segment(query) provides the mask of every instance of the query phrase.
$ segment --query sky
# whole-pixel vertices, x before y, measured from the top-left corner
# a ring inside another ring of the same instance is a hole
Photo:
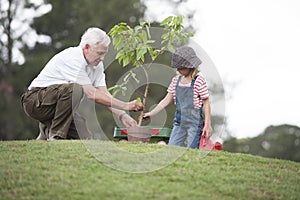
[[[268,126],[286,124],[300,126],[300,94],[299,90],[300,80],[300,0],[295,0],[188,0],[185,4],[177,9],[182,15],[195,11],[193,20],[190,22],[196,30],[193,40],[197,42],[209,56],[215,65],[225,87],[226,101],[225,113],[229,130],[232,136],[239,138],[254,137],[262,133]],[[160,21],[168,15],[177,14],[172,6],[161,0],[144,0],[148,6],[146,18],[153,19]]]

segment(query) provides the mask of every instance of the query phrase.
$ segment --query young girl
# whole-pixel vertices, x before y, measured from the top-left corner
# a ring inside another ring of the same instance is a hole
[[[210,115],[210,108],[208,88],[205,80],[202,74],[197,68],[202,62],[197,56],[192,48],[187,46],[184,46],[177,49],[172,55],[172,67],[176,68],[179,75],[175,76],[168,88],[168,93],[152,111],[144,114],[143,118],[147,118],[155,115],[167,106],[173,101],[176,103],[176,112],[174,120],[174,126],[169,141],[169,145],[183,146],[191,148],[198,148],[201,134],[205,134],[209,138],[212,134]],[[202,109],[204,112],[204,118],[203,120]]]

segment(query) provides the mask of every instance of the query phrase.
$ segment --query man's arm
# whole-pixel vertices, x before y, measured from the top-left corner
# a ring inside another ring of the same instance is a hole
[[[95,88],[94,86],[90,85],[84,85],[83,88],[83,90],[87,98],[93,100],[97,103],[102,104],[106,106],[123,110],[132,110],[136,111],[143,110],[144,107],[142,103],[138,103],[136,100],[129,102],[124,102],[113,97],[108,91],[106,87],[107,86],[102,86]]]

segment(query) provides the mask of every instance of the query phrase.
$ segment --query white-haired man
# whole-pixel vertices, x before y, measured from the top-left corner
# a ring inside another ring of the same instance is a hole
[[[30,117],[39,121],[40,133],[37,139],[47,140],[66,139],[78,139],[79,137],[77,129],[80,127],[74,125],[74,116],[73,111],[79,104],[83,97],[85,97],[98,103],[106,106],[115,114],[119,116],[124,125],[128,127],[132,126],[136,126],[136,121],[126,114],[125,110],[131,110],[135,111],[143,109],[143,104],[136,101],[124,102],[112,97],[108,91],[106,85],[103,63],[104,57],[108,50],[108,47],[111,41],[108,35],[103,30],[93,27],[86,30],[82,36],[79,46],[74,47],[70,47],[60,52],[53,57],[49,61],[37,77],[30,84],[27,91],[22,95],[21,100],[24,111]]]

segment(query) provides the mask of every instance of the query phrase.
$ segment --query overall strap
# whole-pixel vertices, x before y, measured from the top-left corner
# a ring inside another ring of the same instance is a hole
[[[176,88],[178,86],[181,80],[182,76],[179,76],[176,84]]]
[[[191,83],[191,87],[194,88],[194,84],[198,76],[198,74],[192,81]]]

